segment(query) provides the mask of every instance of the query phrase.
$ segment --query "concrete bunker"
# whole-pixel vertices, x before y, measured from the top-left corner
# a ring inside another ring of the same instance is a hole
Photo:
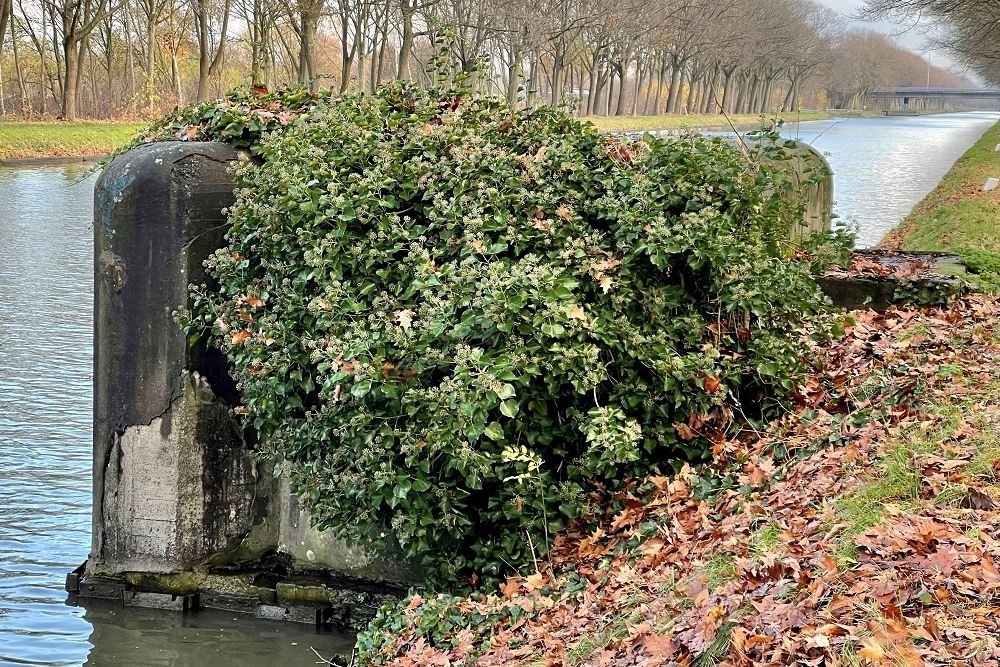
[[[89,559],[66,578],[72,596],[109,599],[129,605],[191,611],[201,608],[217,608],[264,618],[352,628],[362,627],[387,596],[399,595],[422,580],[420,571],[395,551],[376,551],[365,545],[349,544],[315,528],[291,491],[287,479],[253,456],[253,442],[232,413],[239,399],[222,353],[199,342],[190,345],[173,314],[188,304],[188,284],[208,281],[202,262],[223,244],[227,221],[224,211],[235,200],[229,167],[238,155],[225,144],[214,142],[165,142],[146,145],[118,157],[103,171],[95,190],[93,537]],[[832,212],[832,174],[823,156],[807,146],[786,163],[797,177],[806,211],[804,230],[826,229]]]

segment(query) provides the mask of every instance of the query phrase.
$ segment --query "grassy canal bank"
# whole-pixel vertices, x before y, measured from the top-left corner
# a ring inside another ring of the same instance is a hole
[[[762,117],[769,124],[771,120],[781,120],[787,122],[825,120],[831,118],[831,114],[824,112],[765,114],[737,114],[726,117],[717,114],[691,115],[624,116],[612,117],[589,117],[585,118],[601,129],[613,132],[632,132],[662,130],[691,130],[715,128],[728,128],[730,123],[739,129],[750,129],[762,125]]]
[[[957,252],[961,256],[973,273],[978,274],[983,287],[995,292],[1000,288],[1000,189],[983,193],[983,185],[989,177],[1000,178],[1000,152],[995,150],[1000,141],[1000,122],[986,132],[982,138],[959,160],[941,182],[882,243],[883,247],[919,251]]]
[[[539,665],[732,665],[742,667],[807,664],[855,667],[995,664],[1000,655],[996,548],[1000,515],[1000,384],[997,380],[1000,301],[974,294],[947,308],[854,312],[844,337],[816,347],[816,370],[802,388],[799,408],[760,433],[717,443],[708,466],[634,484],[610,500],[598,526],[565,531],[534,571],[511,577],[495,594],[471,598],[414,595],[403,607],[401,623],[382,626],[361,641],[372,664]]]
[[[126,144],[139,132],[146,127],[147,123],[86,121],[74,123],[54,122],[0,123],[0,162],[48,158],[94,156],[106,155]],[[689,130],[729,127],[724,117],[717,115],[660,115],[632,117],[593,117],[587,118],[602,130],[616,132],[654,130]],[[767,120],[780,119],[786,122],[829,119],[830,115],[824,112],[808,112],[800,114],[789,113],[768,115]],[[739,129],[751,129],[760,125],[763,117],[757,114],[730,115],[729,120]]]
[[[0,162],[46,158],[93,156],[105,155],[126,144],[142,129],[146,127],[146,123],[104,122],[87,122],[74,123],[52,122],[0,123]]]

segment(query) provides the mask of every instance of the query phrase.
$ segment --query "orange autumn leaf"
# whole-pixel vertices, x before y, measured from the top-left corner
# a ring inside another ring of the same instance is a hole
[[[241,330],[234,333],[232,337],[232,345],[237,346],[242,344],[250,338],[252,334],[250,331],[245,330]]]
[[[263,301],[259,297],[255,295],[249,295],[246,300],[247,304],[252,308],[258,308],[263,305]]]
[[[691,440],[696,437],[696,433],[686,424],[680,422],[672,424],[679,437],[683,440]]]
[[[872,663],[879,664],[886,656],[886,652],[879,642],[873,637],[865,637],[860,640],[861,647],[858,651],[858,656]]]
[[[646,654],[655,658],[672,656],[676,651],[675,643],[672,637],[668,635],[649,635],[643,639]]]
[[[532,591],[540,589],[544,584],[544,579],[542,574],[538,573],[534,573],[524,579],[524,583],[525,587]]]
[[[509,598],[517,594],[520,589],[520,580],[516,577],[511,577],[506,580],[506,582],[500,586],[500,591],[504,598]]]

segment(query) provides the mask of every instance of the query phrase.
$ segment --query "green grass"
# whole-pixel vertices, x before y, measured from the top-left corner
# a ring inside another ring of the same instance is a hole
[[[839,537],[839,547],[832,556],[843,566],[856,560],[855,538],[882,521],[888,504],[904,507],[915,504],[920,499],[921,471],[916,468],[915,456],[935,451],[947,436],[939,432],[928,434],[915,427],[899,434],[898,438],[886,451],[871,479],[859,489],[837,500],[835,504],[839,523],[845,524],[845,528]]]
[[[644,610],[634,608],[643,604],[645,600],[640,600],[633,604],[626,603],[623,613],[614,615],[610,620],[596,635],[585,637],[577,644],[567,650],[566,655],[566,664],[571,665],[577,665],[587,661],[598,651],[608,646],[612,641],[627,638],[630,633],[629,626],[639,623],[646,619]]]
[[[969,497],[972,483],[981,489],[995,490],[997,463],[1000,459],[1000,439],[990,421],[976,411],[980,409],[977,403],[965,402],[954,405],[940,405],[937,409],[944,418],[936,428],[927,430],[914,426],[898,431],[885,449],[882,457],[862,487],[834,501],[838,524],[846,526],[837,539],[838,547],[833,556],[842,567],[850,566],[856,559],[855,538],[883,521],[888,504],[904,510],[915,509],[925,502],[933,504],[958,505]],[[952,456],[943,445],[965,420],[974,425],[978,431],[961,444],[964,450],[972,450],[974,456],[964,471],[967,482],[950,483],[935,497],[924,500],[921,496],[923,472],[918,463],[920,455],[933,454],[947,458]],[[990,403],[1000,394],[1000,384],[989,386]]]
[[[683,129],[726,128],[730,123],[739,128],[753,128],[763,125],[769,125],[772,120],[778,119],[787,122],[800,121],[825,120],[832,116],[825,112],[801,112],[803,113],[756,114],[730,115],[728,122],[725,116],[715,114],[701,115],[616,116],[608,117],[591,116],[586,118],[602,130],[609,131],[677,130]]]
[[[723,553],[716,556],[703,566],[702,573],[705,578],[710,591],[715,591],[731,581],[735,578],[737,573],[735,564],[735,560],[732,554]]]
[[[105,155],[126,144],[147,125],[143,123],[105,122],[88,122],[69,123],[63,122],[0,123],[0,161],[50,157],[68,157]]]
[[[884,246],[916,251],[957,252],[986,291],[1000,292],[1000,189],[988,194],[981,191],[982,186],[989,176],[1000,178],[1000,153],[993,150],[1000,141],[1000,122],[989,130],[954,166],[941,182],[883,242]]]

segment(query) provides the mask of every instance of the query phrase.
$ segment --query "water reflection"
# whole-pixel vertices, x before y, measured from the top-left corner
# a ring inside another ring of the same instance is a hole
[[[897,225],[927,193],[931,191],[952,166],[1000,117],[997,113],[972,113],[909,117],[869,118],[848,118],[788,125],[782,134],[808,142],[826,155],[835,174],[835,210],[842,220],[859,224],[858,246],[869,247],[877,244],[887,232]]]
[[[318,660],[316,651],[324,657],[350,653],[352,644],[347,637],[317,635],[309,626],[273,623],[248,622],[245,617],[221,612],[205,611],[188,615],[139,609],[123,610],[117,605],[93,601],[87,603],[86,620],[94,625],[90,640],[94,647],[85,664],[96,667],[110,665],[175,666],[201,664],[217,667],[245,667],[249,665],[315,665]]]

